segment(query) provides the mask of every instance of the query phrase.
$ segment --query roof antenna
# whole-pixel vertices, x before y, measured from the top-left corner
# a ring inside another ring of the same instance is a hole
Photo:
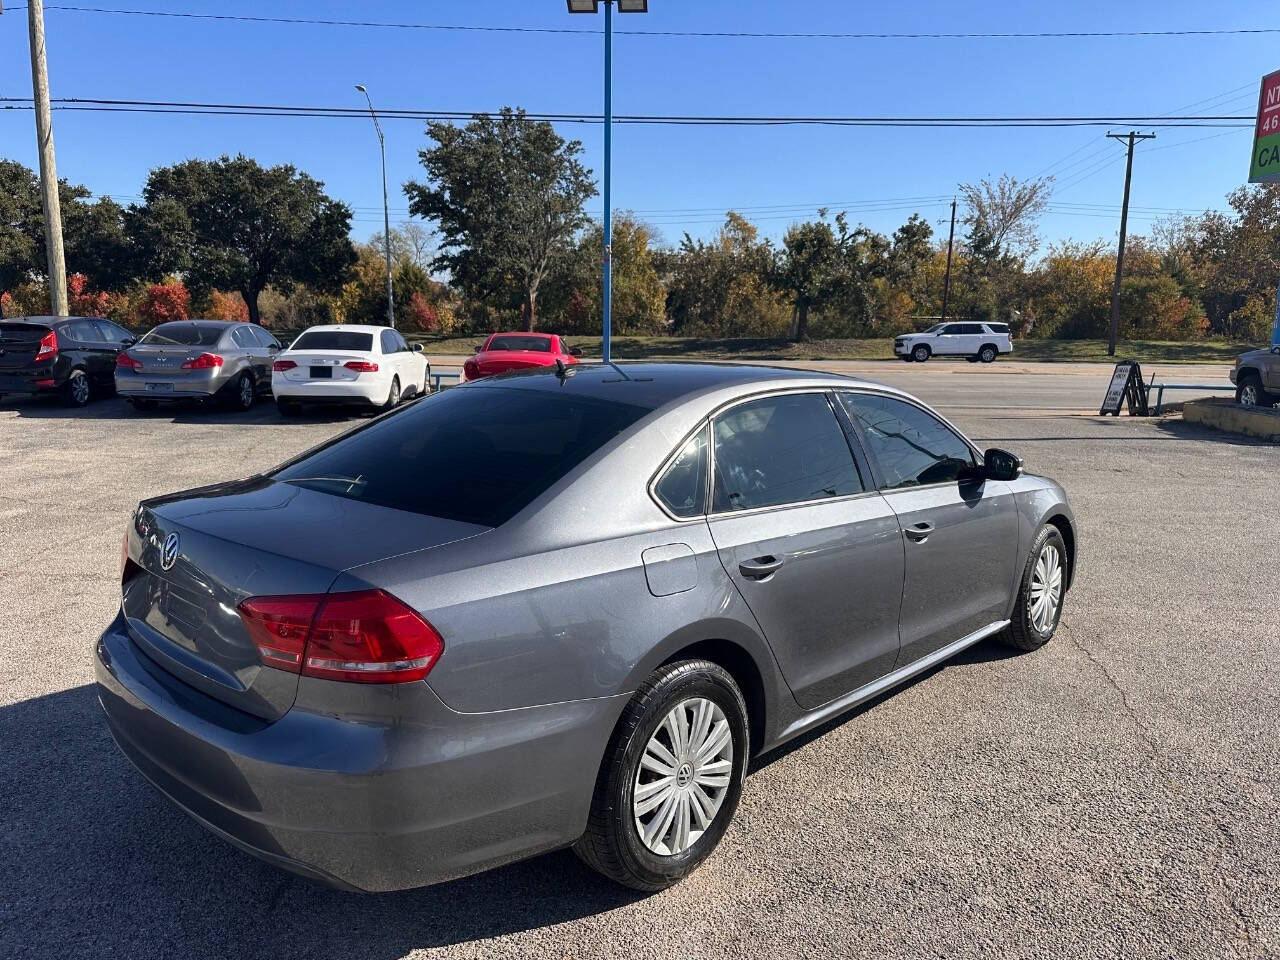
[[[628,381],[632,380],[613,360],[605,361],[623,380]]]
[[[555,360],[555,367],[556,375],[559,379],[564,380],[570,375],[570,369],[561,358],[557,357]]]

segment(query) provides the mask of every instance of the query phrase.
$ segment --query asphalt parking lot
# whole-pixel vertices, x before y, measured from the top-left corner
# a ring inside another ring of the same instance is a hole
[[[1069,416],[1054,384],[1024,375],[1018,407],[982,402],[981,375],[966,373],[952,395],[933,381],[925,394],[981,444],[1006,446],[1067,486],[1082,526],[1080,572],[1056,639],[1037,653],[1014,656],[991,642],[756,764],[734,823],[713,860],[684,884],[649,898],[611,887],[563,852],[434,888],[379,897],[327,891],[263,865],[207,834],[149,787],[111,744],[92,689],[91,642],[115,612],[120,534],[135,502],[146,496],[257,472],[344,428],[350,421],[326,416],[285,423],[264,403],[246,415],[188,410],[139,416],[114,399],[74,413],[47,401],[0,400],[0,918],[0,956],[397,958],[417,954],[453,957],[670,956],[1013,957],[1260,957],[1280,955],[1280,623],[1277,613],[1280,449],[1162,421]]]

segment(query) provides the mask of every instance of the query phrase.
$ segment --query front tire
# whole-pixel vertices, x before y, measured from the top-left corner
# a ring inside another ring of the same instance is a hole
[[[61,389],[63,402],[70,407],[83,407],[89,403],[92,393],[90,382],[83,370],[73,370]]]
[[[930,348],[926,345],[921,344],[913,348],[911,355],[914,362],[923,363],[927,362],[930,358],[931,354]]]
[[[1052,638],[1059,624],[1069,578],[1069,558],[1061,532],[1053,525],[1044,525],[1034,540],[1024,569],[1017,601],[1011,623],[1002,636],[1005,643],[1019,650],[1030,651],[1040,648]]]
[[[740,799],[750,747],[746,706],[737,684],[723,668],[707,660],[687,660],[661,666],[638,690],[624,711],[601,765],[586,832],[572,849],[587,865],[619,884],[651,893],[669,887],[695,870],[712,853],[725,832]]]
[[[1236,392],[1236,400],[1239,405],[1246,407],[1270,407],[1276,399],[1263,389],[1260,376],[1252,371],[1248,371],[1240,377]]]

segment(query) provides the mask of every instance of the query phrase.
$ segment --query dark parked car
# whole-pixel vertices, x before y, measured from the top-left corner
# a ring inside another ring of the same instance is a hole
[[[124,328],[104,318],[58,317],[25,317],[0,321],[0,395],[12,393],[57,393],[71,406],[83,406],[93,398],[114,393],[114,374],[117,356],[123,348],[136,342],[134,336]]]
[[[694,870],[715,848],[735,812],[751,757],[813,729],[991,635],[1030,651],[1054,636],[1075,569],[1077,528],[1061,485],[1023,472],[1016,455],[980,450],[927,406],[893,389],[833,375],[749,366],[650,363],[583,366],[487,379],[423,399],[316,448],[264,475],[142,502],[124,537],[121,608],[96,645],[97,691],[118,746],[155,785],[208,828],[267,861],[341,886],[380,891],[425,885],[567,845],[603,874],[640,890],[660,890]]]

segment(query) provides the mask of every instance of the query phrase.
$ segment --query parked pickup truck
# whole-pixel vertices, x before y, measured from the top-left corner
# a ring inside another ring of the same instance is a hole
[[[1229,378],[1236,385],[1236,401],[1246,407],[1268,407],[1280,402],[1280,345],[1248,352],[1237,357]]]
[[[950,322],[936,325],[921,333],[904,335],[895,338],[894,353],[904,361],[925,362],[932,356],[963,356],[971,362],[992,363],[998,355],[1013,352],[1008,323]]]

